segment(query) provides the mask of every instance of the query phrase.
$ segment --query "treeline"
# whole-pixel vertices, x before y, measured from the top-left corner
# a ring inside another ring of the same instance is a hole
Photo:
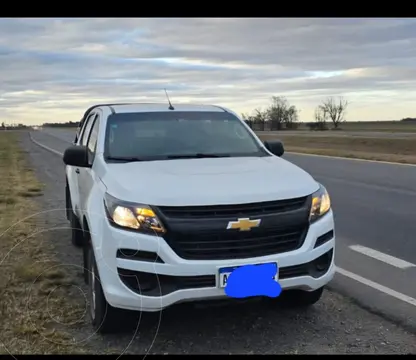
[[[399,121],[402,121],[400,122],[411,123],[416,123],[416,118],[405,118]]]
[[[2,122],[0,126],[0,131],[3,130],[16,130],[25,129],[29,127],[25,125],[20,123],[16,124],[7,124],[3,122]]]
[[[299,126],[299,110],[295,105],[291,105],[285,97],[277,96],[271,97],[271,104],[265,109],[255,109],[252,114],[242,114],[242,117],[251,128],[258,131],[289,130],[296,130]],[[329,97],[316,107],[314,117],[314,121],[305,124],[312,130],[328,130],[331,125],[333,129],[340,129],[340,125],[346,121],[346,111],[348,106],[348,102],[342,98],[337,99]]]
[[[41,126],[46,127],[50,127],[65,128],[78,127],[79,123],[79,120],[78,122],[74,122],[70,121],[71,122],[61,123],[45,123]]]

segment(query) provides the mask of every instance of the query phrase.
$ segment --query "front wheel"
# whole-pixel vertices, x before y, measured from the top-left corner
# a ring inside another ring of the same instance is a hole
[[[301,290],[289,290],[282,292],[281,297],[280,295],[280,300],[284,306],[289,307],[298,307],[303,308],[311,306],[318,302],[322,296],[324,287],[318,289],[310,292]]]
[[[79,248],[83,246],[84,242],[84,236],[82,228],[80,223],[77,217],[71,209],[70,212],[69,217],[71,229],[71,241],[74,246]]]
[[[92,324],[95,331],[102,334],[109,333],[113,333],[121,329],[120,324],[120,319],[119,315],[121,311],[120,310],[109,305],[105,298],[97,268],[94,254],[90,245],[88,248],[88,270],[89,276],[88,287],[89,309]]]

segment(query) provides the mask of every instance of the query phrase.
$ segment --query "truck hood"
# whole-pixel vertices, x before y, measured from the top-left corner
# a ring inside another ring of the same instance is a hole
[[[300,168],[285,160],[274,156],[268,157],[239,157],[231,158],[187,159],[160,161],[137,162],[117,164],[107,164],[108,172],[104,173],[101,179],[107,188],[109,194],[120,199],[149,205],[172,206],[232,204],[269,201],[300,197],[309,195],[318,189],[319,185],[310,175]]]

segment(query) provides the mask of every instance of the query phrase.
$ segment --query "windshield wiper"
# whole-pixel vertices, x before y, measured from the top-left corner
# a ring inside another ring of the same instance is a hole
[[[179,155],[181,154],[175,155],[167,155],[166,158],[169,159],[188,159],[207,158],[217,158],[230,157],[230,155],[228,154],[219,154],[201,153],[198,153],[194,154],[187,154]]]
[[[114,161],[127,162],[136,162],[145,161],[145,159],[137,157],[117,157],[110,156],[106,157],[106,160]]]

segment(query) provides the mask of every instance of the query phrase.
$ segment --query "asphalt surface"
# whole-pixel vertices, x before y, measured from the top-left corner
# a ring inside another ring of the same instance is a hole
[[[416,229],[415,214],[412,204],[416,204],[416,167],[286,154],[285,158],[305,169],[326,186],[332,198],[335,215],[337,240],[336,262],[340,269],[321,302],[305,313],[281,311],[273,307],[245,304],[241,306],[199,310],[189,306],[181,310],[166,311],[151,352],[188,353],[391,353],[416,352],[416,299],[413,305],[411,300],[416,298],[416,270],[415,233]],[[60,157],[35,145],[26,135],[23,142],[40,179],[46,184],[43,206],[49,209],[64,209],[64,167]],[[34,140],[61,153],[74,138],[73,130],[49,129],[31,133]],[[80,252],[70,246],[70,234],[68,230],[60,230],[54,238],[59,239],[60,253],[66,261],[78,265],[82,264]],[[93,336],[87,345],[99,349],[103,340],[119,352],[129,343],[130,335],[103,337]],[[147,330],[139,336],[146,340],[137,341],[137,337],[130,345],[128,352],[141,353],[151,346],[152,335]],[[63,210],[48,213],[48,226],[68,226]],[[87,319],[85,325],[78,333],[88,335],[89,327]],[[366,248],[350,248],[355,245],[359,245]]]
[[[365,285],[339,273],[332,285],[337,289],[353,297],[362,304],[386,316],[394,318],[412,327],[416,327],[416,221],[416,166],[400,165],[302,155],[288,154],[284,157],[303,168],[314,176],[316,180],[324,184],[331,196],[335,217],[337,242],[336,255],[336,263],[339,267],[376,283],[375,287]],[[390,296],[392,290],[413,298],[413,306]],[[379,254],[367,256],[371,253],[369,249],[394,257],[386,260]],[[388,287],[387,295],[378,285]],[[356,244],[364,248],[360,252],[356,250]],[[403,264],[399,260],[409,262]]]

